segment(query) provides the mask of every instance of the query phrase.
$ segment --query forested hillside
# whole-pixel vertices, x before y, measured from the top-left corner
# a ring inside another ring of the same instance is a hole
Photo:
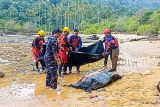
[[[5,32],[9,33],[16,32],[22,32],[24,33],[35,32],[40,29],[45,29],[46,31],[50,31],[54,28],[57,27],[61,28],[68,25],[71,29],[75,28],[79,28],[83,33],[100,33],[106,26],[118,32],[143,33],[141,34],[150,33],[156,33],[160,32],[160,0],[0,0],[0,32]]]

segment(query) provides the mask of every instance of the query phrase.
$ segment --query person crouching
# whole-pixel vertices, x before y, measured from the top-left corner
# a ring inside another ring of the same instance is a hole
[[[46,35],[45,31],[41,30],[38,32],[38,36],[36,36],[32,43],[32,51],[34,56],[36,68],[39,73],[40,73],[39,62],[41,63],[42,69],[43,71],[45,69],[45,65],[44,60],[39,60],[40,58],[40,56],[43,52],[42,53],[43,47],[45,44],[44,36]]]

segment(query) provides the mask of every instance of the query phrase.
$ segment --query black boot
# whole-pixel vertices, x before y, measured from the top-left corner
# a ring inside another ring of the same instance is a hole
[[[73,73],[72,72],[72,65],[69,65],[69,74]]]
[[[67,64],[64,64],[63,67],[63,75],[67,75]]]
[[[80,66],[78,65],[76,66],[77,72],[78,75],[80,72]]]
[[[40,60],[41,66],[42,66],[42,70],[44,70],[46,68],[44,60]]]
[[[58,68],[59,76],[63,75],[61,73],[63,64],[59,64],[61,65],[58,65]]]
[[[37,71],[38,72],[40,72],[39,66],[39,62],[37,62],[35,63]]]

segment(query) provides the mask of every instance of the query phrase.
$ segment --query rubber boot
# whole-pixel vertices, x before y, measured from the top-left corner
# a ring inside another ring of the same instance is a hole
[[[63,75],[62,74],[62,68],[63,64],[59,64],[61,65],[58,65],[58,68],[59,76]]]
[[[42,66],[42,70],[44,70],[46,68],[44,60],[40,60],[41,66]]]
[[[63,67],[63,75],[67,75],[67,64],[64,64]]]
[[[80,66],[78,65],[76,66],[77,72],[78,75],[80,72],[79,68],[80,70]]]
[[[72,72],[72,67],[73,66],[69,65],[69,74],[73,73]]]
[[[39,62],[37,62],[35,63],[37,71],[38,72],[40,72],[39,66]]]

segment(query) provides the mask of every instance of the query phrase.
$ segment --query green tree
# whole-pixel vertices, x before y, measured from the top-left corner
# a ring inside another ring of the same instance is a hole
[[[141,34],[145,34],[146,35],[147,34],[151,34],[152,30],[152,29],[151,25],[147,24],[143,25],[141,25],[138,30],[138,33]]]
[[[33,33],[35,31],[34,24],[32,22],[28,22],[24,24],[23,27],[23,32],[28,33]]]
[[[11,32],[12,34],[13,30],[14,25],[15,27],[16,21],[12,20],[7,22],[6,21],[5,28],[6,33],[7,32]]]
[[[149,23],[149,20],[151,16],[153,13],[154,12],[148,12],[144,13],[144,14],[141,18],[140,16],[139,23],[140,25]]]
[[[5,30],[5,25],[7,21],[2,19],[0,19],[0,32],[4,32]]]
[[[128,30],[127,22],[125,18],[125,21],[124,19],[121,19],[117,20],[117,22],[115,24],[114,30],[120,32],[127,32]]]
[[[160,27],[160,11],[157,11],[153,14],[152,15],[150,19],[150,21],[152,29],[152,33],[156,33],[155,34],[159,33]]]
[[[138,29],[138,18],[136,17],[131,17],[131,18],[127,20],[127,25],[126,23],[127,29],[127,31],[130,32],[135,33]]]
[[[13,31],[16,32],[22,32],[23,26],[21,24],[17,23],[16,24],[13,28]]]

